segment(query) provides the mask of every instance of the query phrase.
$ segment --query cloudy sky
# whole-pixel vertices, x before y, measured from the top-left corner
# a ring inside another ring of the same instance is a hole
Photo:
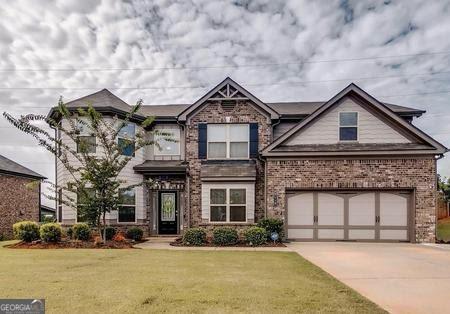
[[[0,11],[0,110],[18,115],[32,112],[46,114],[61,95],[68,101],[106,87],[130,104],[142,98],[146,104],[191,103],[228,75],[264,101],[305,101],[326,100],[353,81],[380,100],[427,110],[427,114],[414,123],[450,148],[450,1],[368,1],[276,1],[272,0],[198,1],[81,1],[77,0],[4,2]],[[52,179],[54,179],[53,158],[26,136],[10,126],[2,117],[0,121],[0,153]],[[450,156],[439,162],[439,173],[450,177]]]

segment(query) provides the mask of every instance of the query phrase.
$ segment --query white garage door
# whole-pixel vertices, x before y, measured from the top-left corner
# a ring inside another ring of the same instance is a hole
[[[287,194],[287,238],[294,240],[316,240],[320,241],[339,240],[362,241],[409,241],[410,213],[410,192],[369,191],[365,192],[347,191],[337,192],[299,192]]]

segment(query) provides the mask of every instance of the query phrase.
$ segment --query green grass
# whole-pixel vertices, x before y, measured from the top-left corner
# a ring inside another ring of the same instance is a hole
[[[25,250],[0,248],[0,298],[45,298],[48,313],[93,313],[97,312],[120,313],[176,312],[189,313],[228,313],[251,312],[255,313],[294,312],[312,313],[316,312],[349,313],[380,313],[384,311],[303,258],[294,253],[276,252],[202,251],[137,250],[76,250],[72,249],[52,250]]]
[[[437,228],[437,238],[438,240],[442,240],[448,242],[450,242],[450,218],[446,218],[438,221]]]

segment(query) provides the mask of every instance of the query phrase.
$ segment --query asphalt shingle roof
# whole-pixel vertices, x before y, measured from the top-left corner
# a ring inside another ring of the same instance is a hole
[[[1,155],[0,156],[0,173],[4,173],[16,175],[33,178],[44,179],[45,179],[45,177],[37,173],[32,170],[25,167]]]

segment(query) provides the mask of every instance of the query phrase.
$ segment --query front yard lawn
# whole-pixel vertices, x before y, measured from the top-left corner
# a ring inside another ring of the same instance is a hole
[[[230,313],[243,312],[265,313],[286,312],[380,313],[385,311],[339,282],[295,253],[273,252],[207,251],[182,251],[126,249],[122,250],[70,249],[48,250],[33,250],[0,248],[0,298],[45,298],[48,313],[86,313],[105,312],[109,313],[190,312]]]
[[[447,242],[450,242],[450,218],[446,218],[438,221],[437,226],[437,239],[440,240]]]

